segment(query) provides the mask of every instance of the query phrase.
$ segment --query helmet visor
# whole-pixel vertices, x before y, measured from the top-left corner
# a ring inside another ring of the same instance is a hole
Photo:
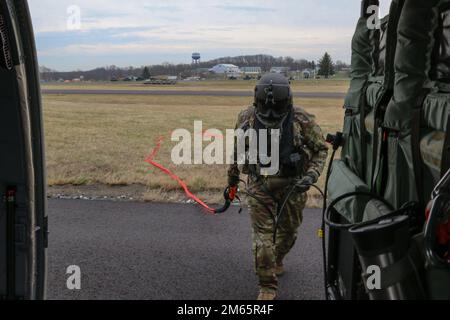
[[[288,100],[284,100],[284,101],[275,102],[275,104],[270,103],[265,103],[265,101],[258,101],[257,104],[257,113],[262,117],[268,119],[281,119],[286,116],[286,114],[290,111],[291,107],[291,105]]]
[[[274,84],[272,85],[257,85],[255,91],[255,96],[256,100],[261,101],[265,101],[269,99],[275,101],[275,102],[284,101],[289,99],[291,95],[291,90],[289,86],[285,85],[278,85]]]

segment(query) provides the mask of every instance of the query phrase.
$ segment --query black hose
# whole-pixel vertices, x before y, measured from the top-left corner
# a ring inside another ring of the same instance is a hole
[[[322,195],[323,199],[323,205],[322,218],[321,229],[323,233],[322,238],[323,264],[325,296],[327,300],[329,299],[328,294],[328,281],[327,264],[326,245],[325,220],[325,216],[327,205],[328,182],[331,175],[331,167],[338,149],[334,149],[330,160],[328,168],[326,178],[325,189],[323,192],[317,185],[310,185],[309,187],[315,188]],[[263,205],[268,212],[272,217],[275,224],[274,228],[273,243],[276,243],[276,239],[279,226],[284,210],[286,205],[296,188],[302,186],[295,185],[290,189],[283,202],[283,203],[279,209],[276,218],[273,214],[272,210],[260,199],[255,195],[248,190],[247,185],[248,184],[243,181],[246,186],[245,189],[245,193]]]
[[[231,205],[231,201],[230,200],[226,200],[223,206],[219,208],[215,209],[214,208],[214,213],[217,214],[221,214],[225,212],[229,209]]]
[[[329,286],[328,279],[327,255],[326,240],[326,226],[328,225],[329,227],[338,226],[330,221],[327,216],[330,209],[334,207],[334,205],[348,197],[344,195],[343,199],[339,199],[339,201],[334,201],[335,203],[330,204],[330,206],[327,205],[328,197],[328,187],[330,176],[331,178],[332,167],[338,148],[339,144],[333,147],[333,151],[328,165],[324,190],[323,194],[323,200],[322,219],[321,228],[323,260],[324,287],[326,300],[329,300],[328,290]],[[383,198],[381,201],[386,202]],[[319,190],[321,189],[315,187]],[[389,207],[391,205],[387,204]]]
[[[263,200],[262,200],[256,195],[249,190],[248,185],[249,184],[242,180],[240,180],[244,185],[244,193],[255,200],[265,208],[275,223],[276,220],[274,215],[271,209],[265,204]]]
[[[369,192],[359,192],[353,192],[345,194],[339,197],[332,201],[328,207],[324,216],[324,220],[327,225],[332,228],[340,230],[347,230],[361,223],[342,224],[331,221],[330,214],[335,205],[340,202],[351,197],[358,196],[365,196],[374,199],[378,200],[388,207],[392,211],[394,210],[389,202],[388,202],[383,198],[373,193]],[[389,217],[391,215],[387,215],[382,217],[385,218]],[[379,220],[376,219],[372,221]],[[398,213],[393,213],[396,214]]]
[[[295,184],[289,191],[285,197],[283,203],[280,207],[277,213],[277,217],[275,221],[273,236],[273,243],[276,244],[276,240],[278,232],[279,226],[280,221],[283,214],[284,209],[287,203],[295,190],[297,186]]]
[[[316,189],[322,196],[323,198],[324,194],[324,193],[318,186],[314,185],[294,185],[290,190],[286,196],[280,209],[279,209],[274,230],[273,242],[276,243],[277,231],[279,228],[279,224],[281,220],[284,210],[289,200],[296,188],[303,187],[307,187]]]
[[[214,214],[220,214],[226,212],[230,207],[233,200],[231,199],[229,194],[230,192],[230,187],[227,187],[224,192],[224,197],[225,201],[223,206],[214,210]]]
[[[326,300],[329,300],[328,291],[328,276],[327,263],[326,240],[326,232],[325,215],[327,206],[328,186],[329,180],[331,175],[332,165],[338,148],[334,148],[328,165],[325,184],[323,196],[322,222],[321,224],[322,238],[323,265],[324,283],[324,287]]]
[[[321,225],[322,237],[323,266],[325,296],[327,300],[329,299],[328,294],[328,278],[327,265],[326,242],[326,235],[325,228],[326,226],[325,219],[327,204],[328,182],[331,175],[332,164],[336,155],[337,149],[333,149],[333,151],[329,163],[326,176],[325,188],[323,192],[318,186],[314,185],[308,186],[314,188],[322,195],[323,199],[322,221]],[[276,242],[277,232],[279,227],[279,223],[283,214],[287,202],[296,188],[301,186],[294,185],[289,192],[285,198],[283,203],[279,211],[278,218],[276,222],[273,239],[274,243]]]

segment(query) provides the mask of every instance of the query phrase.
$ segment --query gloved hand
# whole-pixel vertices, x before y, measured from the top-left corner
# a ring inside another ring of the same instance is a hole
[[[240,181],[240,178],[237,176],[229,176],[228,179],[228,186],[231,187],[237,187]]]
[[[304,193],[308,191],[312,185],[314,185],[318,180],[318,178],[316,174],[312,173],[307,173],[305,176],[298,181],[296,182],[297,188],[301,193]]]

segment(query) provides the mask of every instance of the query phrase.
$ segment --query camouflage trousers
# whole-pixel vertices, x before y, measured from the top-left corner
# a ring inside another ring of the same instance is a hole
[[[271,291],[276,291],[278,287],[278,280],[275,274],[275,268],[277,264],[282,265],[283,260],[292,248],[297,240],[297,233],[303,219],[303,212],[307,199],[307,194],[294,191],[287,203],[278,223],[277,236],[274,244],[274,233],[278,210],[291,187],[291,179],[271,177],[257,182],[249,181],[249,190],[252,195],[248,197],[248,202],[252,225],[253,253],[256,274],[259,278],[259,285],[262,290]]]

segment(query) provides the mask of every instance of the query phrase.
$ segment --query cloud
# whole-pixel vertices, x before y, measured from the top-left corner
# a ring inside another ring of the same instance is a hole
[[[182,51],[186,52],[195,51],[208,51],[213,48],[217,50],[233,47],[243,50],[264,52],[269,51],[283,52],[287,54],[297,52],[304,52],[309,49],[320,48],[331,48],[342,43],[349,43],[353,32],[352,28],[342,28],[334,29],[320,28],[310,29],[306,32],[301,29],[294,29],[283,27],[275,27],[260,25],[256,27],[250,25],[238,27],[227,26],[210,30],[206,28],[158,28],[147,31],[135,31],[113,34],[111,38],[127,40],[122,43],[100,42],[85,44],[72,44],[62,47],[52,49],[40,53],[44,55],[74,54],[101,55],[109,53],[113,54],[122,53],[131,55],[135,53],[156,52],[162,53],[167,52]]]
[[[215,7],[221,10],[225,10],[235,12],[243,11],[249,14],[255,14],[263,12],[273,12],[277,11],[277,9],[273,7],[269,7],[251,6],[228,5],[219,5]]]
[[[121,54],[121,60],[128,59],[128,64],[133,66],[136,55],[152,55],[150,63],[163,61],[170,55],[185,56],[187,63],[190,51],[201,51],[204,55],[214,57],[236,53],[241,54],[264,53],[293,56],[297,58],[318,58],[326,49],[336,55],[336,59],[349,61],[350,53],[350,41],[359,12],[359,1],[351,0],[341,0],[337,2],[326,0],[286,0],[282,1],[270,0],[174,0],[167,2],[147,0],[60,0],[29,0],[36,36],[39,56],[42,63],[57,68],[64,62],[64,68],[70,68],[71,56],[75,62],[80,54],[85,57],[116,57]],[[78,5],[81,11],[81,31],[67,30],[67,8],[71,5]]]
[[[74,44],[49,50],[39,51],[39,55],[53,57],[63,55],[83,55],[98,56],[124,54],[138,54],[151,52],[154,53],[156,52],[163,53],[176,50],[190,50],[190,46],[176,45],[168,45],[145,43],[133,43],[119,44],[103,43],[102,42],[95,44]]]

